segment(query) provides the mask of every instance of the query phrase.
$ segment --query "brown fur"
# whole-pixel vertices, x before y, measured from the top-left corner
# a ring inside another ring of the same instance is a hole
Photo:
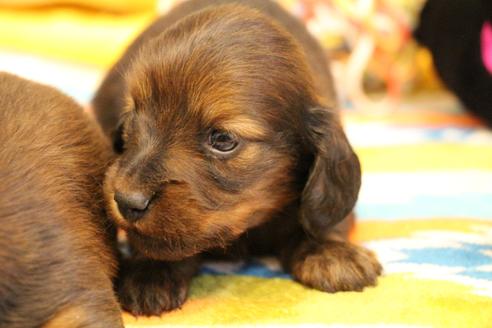
[[[382,268],[369,251],[344,241],[342,229],[334,226],[348,216],[356,201],[360,184],[360,167],[340,125],[336,109],[332,81],[323,52],[301,24],[271,1],[190,0],[159,19],[140,36],[107,76],[93,102],[97,118],[121,154],[107,173],[104,189],[107,206],[116,223],[126,231],[137,258],[155,261],[169,279],[177,281],[176,272],[197,267],[197,255],[209,251],[229,253],[276,254],[299,282],[327,291],[356,290],[374,283]],[[123,307],[136,314],[157,314],[181,304],[188,287],[188,280],[169,288],[169,283],[160,282],[156,273],[137,279],[135,272],[142,272],[140,261],[129,259],[120,274],[119,292]],[[136,221],[124,217],[115,199],[118,194],[136,193],[151,201],[145,212],[138,212],[140,219]],[[239,140],[237,148],[230,154],[216,153],[208,144],[214,130],[227,131]],[[181,295],[170,302],[170,295]]]
[[[112,281],[116,268],[112,224],[105,218],[101,186],[105,169],[109,163],[111,152],[96,124],[90,121],[72,100],[53,89],[4,73],[0,74],[0,213],[0,326],[6,328],[25,327],[123,327],[119,307],[113,292]]]

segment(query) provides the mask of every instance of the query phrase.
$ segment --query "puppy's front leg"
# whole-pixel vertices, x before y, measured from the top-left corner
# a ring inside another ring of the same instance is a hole
[[[199,262],[198,258],[193,257],[181,261],[173,262],[167,262],[159,261],[143,258],[133,258],[121,260],[120,269],[116,284],[117,292],[119,300],[123,309],[135,315],[159,315],[163,312],[172,310],[181,307],[187,296],[191,280],[198,270],[199,266]]]
[[[286,270],[292,274],[296,280],[307,286],[320,290],[329,292],[346,291],[360,291],[367,286],[376,285],[377,277],[382,273],[382,268],[374,254],[366,248],[352,244],[347,239],[348,222],[351,218],[347,218],[331,231],[325,242],[318,243],[302,234],[285,249],[281,252],[281,259]]]

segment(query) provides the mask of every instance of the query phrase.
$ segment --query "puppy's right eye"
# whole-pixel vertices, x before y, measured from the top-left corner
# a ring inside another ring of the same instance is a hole
[[[118,154],[122,154],[124,151],[124,140],[123,136],[124,130],[124,124],[120,124],[117,129],[113,133],[113,139],[112,137],[113,143],[113,150]]]

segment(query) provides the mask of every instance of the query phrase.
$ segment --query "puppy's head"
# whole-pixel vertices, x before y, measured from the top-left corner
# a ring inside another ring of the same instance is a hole
[[[320,240],[328,228],[349,213],[356,199],[360,182],[360,171],[357,160],[346,139],[334,112],[318,105],[304,57],[295,41],[285,32],[255,11],[235,6],[223,6],[189,16],[144,46],[136,57],[127,75],[127,108],[114,142],[121,155],[108,172],[105,183],[105,193],[109,211],[117,223],[126,231],[133,246],[149,257],[165,260],[177,260],[211,248],[224,246],[246,230],[264,222],[291,203],[300,202],[299,217],[305,229]]]

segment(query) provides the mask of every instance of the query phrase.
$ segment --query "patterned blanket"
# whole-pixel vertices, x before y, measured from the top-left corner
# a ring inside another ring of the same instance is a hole
[[[193,282],[189,301],[180,309],[157,317],[137,318],[124,314],[126,327],[221,326],[288,326],[301,325],[314,327],[330,325],[340,327],[492,327],[492,133],[462,112],[454,99],[444,92],[406,99],[397,111],[386,113],[372,113],[344,110],[344,120],[349,137],[361,159],[363,170],[363,184],[356,210],[358,221],[351,238],[375,251],[383,264],[385,271],[377,286],[363,291],[328,294],[303,287],[281,271],[277,262],[269,258],[257,258],[242,262],[211,262],[204,265],[200,274]],[[88,102],[104,72],[103,65],[78,64],[10,50],[0,51],[0,70],[5,70],[56,86],[83,103]]]

